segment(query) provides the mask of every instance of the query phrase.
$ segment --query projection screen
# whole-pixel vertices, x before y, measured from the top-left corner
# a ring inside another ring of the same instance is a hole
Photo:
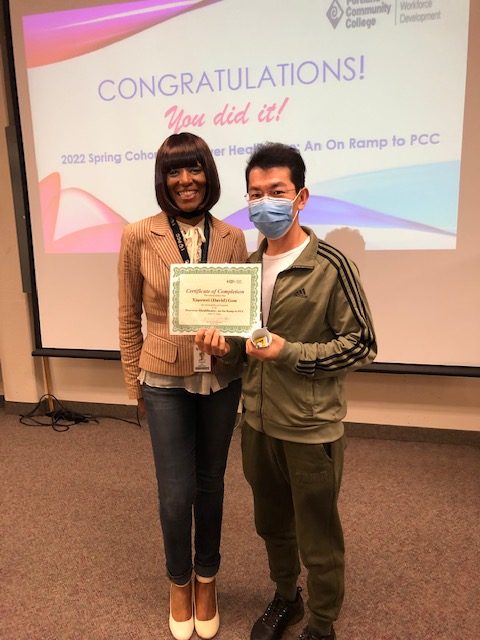
[[[480,300],[474,273],[478,271],[478,252],[472,252],[470,211],[459,209],[463,123],[467,65],[469,4],[467,0],[300,0],[288,6],[273,0],[205,0],[116,2],[80,0],[10,0],[13,55],[27,180],[37,300],[38,350],[105,351],[118,350],[116,262],[123,226],[157,212],[153,178],[156,149],[169,134],[186,130],[202,135],[213,151],[221,177],[222,195],[212,214],[242,228],[252,251],[259,240],[246,210],[244,170],[248,156],[261,141],[281,141],[298,147],[306,163],[310,199],[300,221],[353,258],[359,267],[374,315],[381,363],[479,366],[480,340],[471,340],[467,350],[455,336],[475,336]]]

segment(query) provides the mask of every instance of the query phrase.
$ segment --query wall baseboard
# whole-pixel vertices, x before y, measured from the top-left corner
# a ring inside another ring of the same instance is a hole
[[[423,427],[417,427],[345,422],[345,432],[348,437],[360,437],[364,438],[449,444],[466,445],[480,447],[480,431],[476,431]],[[105,418],[135,420],[137,419],[136,405],[126,405],[65,401],[61,401],[64,406],[70,410],[100,419]],[[35,410],[38,404],[3,401],[4,411],[9,414],[25,415]],[[47,400],[42,400],[35,415],[44,415],[48,408]]]
[[[480,447],[480,431],[475,431],[439,428],[403,426],[345,422],[345,430],[347,437],[357,437],[406,441],[425,442],[443,444],[450,444],[467,445]]]

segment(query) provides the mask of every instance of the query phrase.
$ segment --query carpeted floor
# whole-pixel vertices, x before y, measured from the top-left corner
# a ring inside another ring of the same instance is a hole
[[[80,424],[61,434],[47,427],[20,426],[17,416],[1,413],[0,418],[0,449],[2,500],[0,636],[1,640],[170,640],[167,623],[168,587],[164,572],[153,466],[147,429],[114,420],[101,420],[100,424]],[[480,640],[480,448],[460,445],[349,438],[341,502],[347,549],[346,600],[336,628],[339,640]],[[263,545],[254,532],[250,492],[241,472],[239,432],[234,433],[227,474],[223,545],[223,563],[219,580],[219,595],[222,624],[217,640],[248,640],[251,625],[272,595]],[[294,640],[302,628],[301,623],[284,634],[287,640]]]

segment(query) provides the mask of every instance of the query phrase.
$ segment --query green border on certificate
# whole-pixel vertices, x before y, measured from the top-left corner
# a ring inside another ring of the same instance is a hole
[[[190,335],[195,334],[199,328],[216,327],[225,335],[247,337],[257,328],[261,326],[260,314],[261,298],[261,264],[190,264],[174,264],[170,266],[170,301],[169,318],[171,334]]]

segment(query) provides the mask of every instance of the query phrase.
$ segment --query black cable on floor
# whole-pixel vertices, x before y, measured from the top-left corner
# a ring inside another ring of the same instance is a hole
[[[40,398],[34,408],[29,412],[20,416],[19,422],[26,426],[47,426],[58,432],[68,431],[71,426],[82,423],[88,423],[93,422],[98,424],[100,418],[118,420],[141,427],[140,417],[137,406],[137,421],[130,420],[109,415],[101,415],[95,416],[91,414],[83,414],[69,409],[59,400],[51,394],[44,394]],[[40,420],[41,417],[48,418],[48,420]]]

